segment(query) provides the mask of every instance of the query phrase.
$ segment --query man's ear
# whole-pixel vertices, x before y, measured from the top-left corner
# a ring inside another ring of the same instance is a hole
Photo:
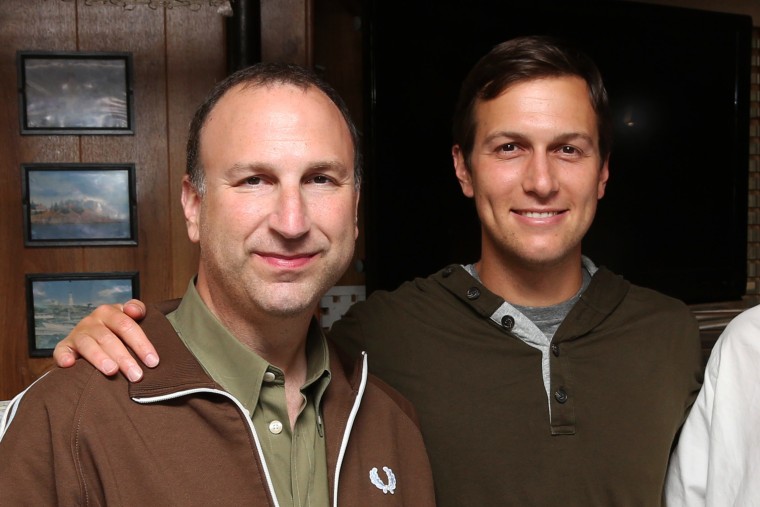
[[[604,196],[609,176],[609,170],[608,166],[609,162],[609,156],[604,162],[602,166],[599,174],[598,185],[598,199],[600,199]]]
[[[181,201],[185,217],[188,236],[191,241],[195,243],[199,242],[199,236],[201,204],[202,199],[194,186],[190,181],[188,175],[184,175],[182,182],[182,188]]]
[[[452,148],[452,157],[456,176],[459,182],[464,195],[471,198],[474,196],[474,192],[472,182],[472,175],[466,163],[462,149],[459,145],[454,145]]]
[[[360,188],[357,188],[355,191],[356,194],[355,199],[354,215],[355,215],[354,221],[355,235],[354,240],[358,239],[359,233],[358,221],[359,215],[359,209],[360,193]]]

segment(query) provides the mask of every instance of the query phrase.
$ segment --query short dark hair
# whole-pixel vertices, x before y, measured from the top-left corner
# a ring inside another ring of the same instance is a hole
[[[474,144],[477,125],[475,123],[475,108],[478,102],[495,99],[509,87],[517,83],[550,77],[575,76],[582,78],[588,85],[590,102],[596,114],[601,160],[606,160],[610,153],[612,141],[612,128],[607,95],[599,69],[586,54],[566,42],[547,36],[526,36],[516,38],[499,44],[477,62],[463,82],[454,115],[452,134],[454,144],[459,145],[468,168]]]
[[[187,147],[186,171],[193,186],[202,196],[205,190],[205,174],[200,162],[200,139],[202,130],[210,113],[218,102],[230,89],[241,84],[247,88],[252,88],[279,85],[291,85],[306,90],[313,87],[323,92],[337,107],[344,118],[352,139],[354,151],[354,177],[357,190],[361,183],[362,163],[359,132],[350,115],[348,108],[343,100],[334,88],[312,71],[298,65],[283,63],[259,63],[235,72],[216,84],[196,111],[190,125]]]

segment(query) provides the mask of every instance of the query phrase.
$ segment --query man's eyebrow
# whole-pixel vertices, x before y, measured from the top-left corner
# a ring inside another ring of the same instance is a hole
[[[229,177],[235,177],[262,171],[268,171],[272,169],[271,165],[260,163],[237,163],[224,170],[224,174]]]
[[[576,140],[580,139],[592,145],[596,145],[594,138],[590,135],[584,132],[568,132],[570,133],[561,134],[555,137],[552,144],[559,144]]]
[[[254,170],[259,168],[264,169],[271,167],[267,164],[261,163],[236,163],[227,169],[233,171],[245,171]]]
[[[251,163],[236,163],[225,170],[225,174],[232,177],[245,175],[258,172],[269,172],[278,171],[277,167],[267,163],[262,163],[255,162]],[[338,160],[316,160],[308,164],[307,171],[318,171],[322,170],[327,171],[334,170],[339,171],[348,170],[347,165]]]
[[[309,169],[313,171],[314,170],[344,170],[348,169],[345,164],[338,160],[326,160],[322,161],[317,161],[309,164]]]
[[[506,131],[496,131],[486,136],[484,140],[484,144],[487,144],[497,139],[502,138],[513,139],[511,140],[520,141],[528,138],[526,136],[518,132]]]
[[[579,139],[583,140],[593,145],[596,144],[592,136],[584,132],[568,132],[557,135],[551,140],[550,144],[554,145]],[[530,136],[518,132],[510,131],[498,131],[492,133],[485,137],[484,144],[490,143],[501,138],[508,139],[518,142],[529,140]]]

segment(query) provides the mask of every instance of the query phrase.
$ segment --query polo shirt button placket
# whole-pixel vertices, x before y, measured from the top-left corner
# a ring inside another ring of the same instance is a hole
[[[554,397],[557,402],[561,404],[563,404],[568,400],[568,396],[565,390],[561,388],[554,393]]]
[[[480,295],[480,290],[476,287],[472,287],[467,290],[466,295],[467,299],[472,300],[478,299]]]

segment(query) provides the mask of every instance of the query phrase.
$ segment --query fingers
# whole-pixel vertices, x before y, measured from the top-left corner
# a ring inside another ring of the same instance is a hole
[[[122,310],[124,313],[136,321],[141,320],[145,315],[146,309],[144,303],[136,299],[131,299],[124,304]]]
[[[107,353],[103,349],[101,344],[113,340],[119,341],[103,323],[102,319],[110,313],[120,313],[118,305],[99,307],[91,314],[80,321],[68,335],[56,345],[53,355],[57,364],[62,367],[73,366],[75,358],[82,357],[92,364],[103,373],[107,375],[114,375],[119,369],[117,362]],[[124,353],[128,354],[125,348]]]
[[[68,367],[73,366],[77,357],[78,357],[75,351],[74,351],[66,344],[61,345],[60,341],[54,350],[53,356],[57,365],[64,368]]]
[[[152,367],[158,365],[158,355],[135,320],[121,310],[122,305],[101,305],[91,314],[78,323],[71,333],[56,346],[54,353],[56,364],[63,367],[71,366],[77,357],[82,357],[106,375],[112,375],[120,370],[132,383],[142,379],[143,372],[136,360],[130,355],[126,347],[128,345],[147,366]],[[126,312],[136,318],[141,318],[145,312],[144,304],[136,300],[131,300],[124,306]]]
[[[122,312],[134,320],[125,320],[124,322],[129,328],[117,333],[118,337],[122,340],[132,349],[145,365],[152,368],[158,365],[159,359],[158,355],[151,343],[147,338],[141,328],[135,323],[145,317],[146,308],[144,303],[136,299],[132,299],[123,305]]]

